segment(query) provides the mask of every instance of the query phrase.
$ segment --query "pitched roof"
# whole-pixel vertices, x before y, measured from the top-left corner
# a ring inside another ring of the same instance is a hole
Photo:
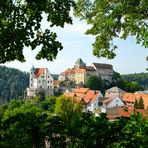
[[[138,112],[142,114],[142,116],[147,117],[148,117],[148,110],[144,109],[138,109],[128,108],[126,112],[124,109],[125,108],[119,107],[114,107],[112,108],[107,108],[106,110],[107,116],[110,120],[113,119],[117,118],[118,117],[129,117],[133,114]]]
[[[75,63],[81,64],[85,64],[84,63],[81,58],[78,58],[76,62]]]
[[[34,73],[35,77],[39,77],[42,73],[43,75],[43,73],[45,70],[45,68],[36,68],[35,72]]]
[[[75,93],[71,92],[64,92],[64,96],[69,97],[74,97],[75,95]]]
[[[75,69],[75,73],[82,73],[86,72],[86,69]]]
[[[86,66],[86,68],[84,68],[88,71],[96,71],[94,67],[92,66]]]
[[[141,97],[142,97],[144,103],[144,107],[147,108],[148,106],[148,94],[140,93],[125,93],[123,96],[123,101],[125,102],[129,102],[134,103],[137,98],[138,102]]]
[[[116,92],[120,93],[121,91],[122,93],[126,92],[118,87],[113,87],[105,91],[112,92]]]
[[[90,102],[94,102],[99,94],[102,92],[99,91],[91,90],[88,88],[79,88],[75,89],[72,93],[66,94],[68,93],[64,93],[65,96],[72,96],[76,98],[78,100],[82,101],[83,100],[86,104]]]
[[[113,69],[113,66],[109,64],[96,63],[92,63],[95,67],[97,69]]]
[[[85,93],[90,89],[88,88],[77,88],[73,91],[76,93]]]
[[[88,90],[87,92],[83,97],[83,98],[85,102],[86,103],[90,102],[93,98],[95,94],[95,91],[93,90]]]

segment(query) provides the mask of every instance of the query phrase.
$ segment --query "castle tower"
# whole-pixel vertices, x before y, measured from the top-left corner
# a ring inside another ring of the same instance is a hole
[[[86,63],[83,62],[81,58],[78,58],[76,62],[75,63],[74,68],[77,69],[82,69],[86,67]]]
[[[34,76],[35,70],[36,70],[34,66],[32,66],[32,68],[30,70],[30,88],[33,87],[34,81]]]

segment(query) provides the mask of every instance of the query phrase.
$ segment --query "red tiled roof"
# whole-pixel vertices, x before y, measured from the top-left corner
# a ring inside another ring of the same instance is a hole
[[[126,112],[123,108],[119,107],[113,107],[115,108],[110,108],[112,109],[107,112],[107,116],[110,120],[113,119],[114,119],[118,117],[129,117],[133,114],[138,112],[142,114],[143,117],[148,117],[148,110],[144,109],[140,109],[128,108]]]
[[[85,93],[90,89],[88,88],[78,88],[73,91],[76,93]]]
[[[91,98],[91,102],[94,102],[99,94],[100,94],[100,91],[96,91],[92,99]]]
[[[129,117],[133,114],[138,112],[142,114],[142,116],[146,116],[147,118],[148,114],[148,110],[144,109],[140,109],[128,108],[127,112],[126,110],[125,112],[123,108],[122,107],[119,111],[120,116],[125,117]]]
[[[35,73],[34,71],[35,77],[39,77],[45,70],[45,68],[36,68]]]
[[[63,72],[59,74],[62,75],[63,75],[77,73],[83,73],[87,70],[85,69],[68,69]]]
[[[73,93],[76,95],[73,95],[76,99],[82,101],[86,103],[86,104],[90,102],[94,102],[99,94],[101,92],[99,91],[90,90],[89,88],[79,88],[75,89],[72,93],[66,94],[68,93],[64,93],[65,96],[69,96]]]
[[[69,97],[74,97],[75,95],[75,93],[71,92],[72,93],[68,92],[66,92],[65,91],[64,96]]]
[[[93,90],[88,90],[86,94],[85,94],[83,98],[86,103],[90,102],[94,96],[95,95],[95,91]]]
[[[86,69],[75,69],[75,73],[82,73],[86,72]]]
[[[147,108],[148,106],[148,94],[138,93],[125,93],[123,96],[123,101],[125,102],[129,102],[134,103],[137,98],[138,102],[141,97],[142,97],[144,103],[144,107]]]

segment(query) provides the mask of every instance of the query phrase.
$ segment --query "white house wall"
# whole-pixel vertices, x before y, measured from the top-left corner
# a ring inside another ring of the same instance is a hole
[[[117,96],[111,101],[112,102],[108,104],[107,108],[111,108],[117,106],[124,106],[124,104],[122,100]]]

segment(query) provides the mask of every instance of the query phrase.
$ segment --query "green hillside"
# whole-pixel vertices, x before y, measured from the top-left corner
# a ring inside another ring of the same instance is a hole
[[[133,73],[135,74],[130,74],[122,75],[122,78],[125,80],[130,81],[134,81],[139,83],[143,88],[148,89],[148,73]]]
[[[15,99],[19,99],[24,97],[24,91],[29,84],[29,74],[25,72],[23,72],[17,69],[5,67],[6,66],[0,66],[0,104],[4,103],[5,102],[9,102],[11,98]]]

